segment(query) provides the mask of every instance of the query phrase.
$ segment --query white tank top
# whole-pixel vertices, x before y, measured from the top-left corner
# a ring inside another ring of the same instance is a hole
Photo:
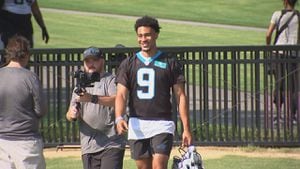
[[[31,12],[31,7],[32,3],[36,0],[4,0],[4,3],[2,9],[8,11],[12,13],[19,14],[30,14]]]
[[[129,118],[128,129],[128,139],[130,140],[145,139],[150,138],[156,135],[163,133],[169,133],[173,135],[174,135],[175,129],[175,125],[173,121],[157,120],[144,120],[133,117],[131,117]]]

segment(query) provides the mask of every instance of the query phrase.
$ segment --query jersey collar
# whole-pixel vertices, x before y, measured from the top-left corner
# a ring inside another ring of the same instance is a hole
[[[157,51],[157,52],[154,56],[150,57],[147,57],[143,56],[141,51],[136,54],[139,60],[144,63],[144,64],[148,66],[151,62],[159,57],[162,52],[161,51]]]

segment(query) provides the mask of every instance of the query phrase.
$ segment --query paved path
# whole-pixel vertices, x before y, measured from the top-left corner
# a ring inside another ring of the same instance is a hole
[[[237,30],[247,30],[261,32],[266,32],[266,29],[262,28],[253,27],[239,26],[230,25],[220,24],[215,24],[199,22],[188,21],[176,20],[166,19],[162,19],[158,18],[158,19],[160,22],[177,24],[192,25],[194,26],[207,27],[219,28]],[[86,12],[70,10],[57,9],[47,8],[41,8],[42,11],[49,12],[57,13],[72,14],[83,15],[90,16],[94,16],[107,17],[123,19],[131,20],[135,20],[139,17],[135,16],[131,16],[114,14],[110,14],[91,12]]]

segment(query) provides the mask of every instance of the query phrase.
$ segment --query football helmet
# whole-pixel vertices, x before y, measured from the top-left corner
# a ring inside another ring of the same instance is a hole
[[[203,164],[202,158],[200,154],[197,152],[195,147],[193,146],[188,146],[186,152],[183,147],[179,147],[179,151],[181,155],[181,157],[175,156],[174,155],[173,160],[172,169],[204,169]]]

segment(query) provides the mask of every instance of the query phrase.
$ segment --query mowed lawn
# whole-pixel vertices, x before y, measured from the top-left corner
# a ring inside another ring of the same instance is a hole
[[[104,17],[93,15],[85,15],[73,13],[68,13],[48,11],[43,11],[44,20],[45,20],[50,37],[49,43],[45,44],[42,40],[41,31],[34,21],[35,39],[35,48],[70,48],[87,47],[93,45],[101,47],[112,47],[119,43],[120,43],[128,47],[133,47],[137,46],[136,35],[133,28],[135,20],[131,18],[125,19],[110,17]],[[187,25],[180,23],[169,23],[161,21],[160,25],[162,28],[158,42],[157,40],[158,46],[198,46],[239,45],[263,45],[265,42],[265,31],[245,30],[225,28],[206,27],[193,25]]]
[[[249,146],[251,147],[237,147],[233,148],[211,147],[198,147],[198,151],[202,156],[204,164],[205,169],[298,169],[300,165],[300,149],[298,148],[288,149],[290,148],[259,148]],[[46,157],[47,169],[82,169],[82,162],[81,162],[79,150],[75,152],[66,150],[53,153],[49,153],[49,150],[46,150]],[[124,161],[124,169],[135,169],[135,162],[131,159],[129,153],[128,149],[125,154]],[[168,169],[171,169],[172,161],[173,156],[179,156],[180,153],[178,152],[176,147],[172,150],[171,157],[169,163]],[[52,156],[56,154],[58,156]]]
[[[226,156],[219,159],[214,159],[204,160],[204,165],[205,169],[299,169],[300,163],[300,159],[278,158],[256,158],[258,157],[253,158],[241,156]],[[47,165],[47,169],[82,169],[82,161],[78,158],[68,158],[54,158],[46,160]],[[123,169],[136,169],[135,162],[128,157],[127,156],[124,161]],[[172,169],[171,165],[171,161],[170,161],[167,169]]]
[[[262,1],[258,0],[238,0],[240,1],[226,0],[205,1],[191,0],[184,1],[176,0],[166,0],[162,1],[154,0],[120,0],[116,1],[112,0],[63,0],[51,0],[46,1],[39,1],[41,8],[52,8],[101,13],[126,15],[138,17],[144,15],[150,15],[159,18],[162,29],[158,43],[159,46],[194,46],[245,45],[265,45],[265,30],[269,23],[272,14],[274,10],[279,10],[283,8],[282,1],[266,0]],[[108,17],[71,13],[53,12],[46,10],[42,11],[50,36],[50,40],[47,45],[42,42],[39,28],[35,25],[35,48],[68,48],[85,47],[93,45],[101,47],[112,47],[119,43],[129,47],[133,47],[137,46],[133,27],[135,20],[134,18],[122,18]],[[263,31],[251,30],[245,30],[226,28],[218,28],[207,26],[186,25],[181,23],[169,23],[161,21],[163,19],[173,19],[187,21],[192,21],[221,24],[238,25],[263,28]]]
[[[283,2],[280,0],[213,0],[215,1],[194,0],[122,0],[51,0],[38,1],[42,7],[43,7],[78,10],[81,11],[86,11],[107,13],[131,15],[133,16],[150,15],[161,18],[166,18],[214,23],[240,25],[244,25],[264,28],[268,25],[272,12],[275,10],[283,8]]]

